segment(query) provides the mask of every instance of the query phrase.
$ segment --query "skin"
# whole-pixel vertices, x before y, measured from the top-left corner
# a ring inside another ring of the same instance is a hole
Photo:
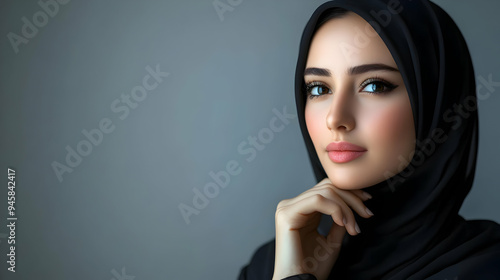
[[[306,67],[327,68],[333,75],[329,77],[306,75],[304,79],[306,84],[316,80],[326,86],[316,87],[312,92],[317,94],[319,89],[329,93],[313,99],[307,99],[305,111],[306,124],[312,141],[321,163],[329,178],[336,187],[343,189],[359,189],[373,185],[387,179],[386,174],[396,174],[406,166],[400,156],[409,161],[415,148],[415,132],[411,104],[400,71],[377,70],[353,75],[347,74],[348,68],[366,64],[383,64],[398,69],[389,50],[378,35],[371,37],[367,44],[360,45],[353,34],[371,26],[359,16],[351,12],[346,18],[330,20],[318,30],[312,41]],[[345,163],[336,163],[329,158],[326,147],[330,142],[346,141],[362,147],[368,150],[362,156]],[[398,86],[391,91],[383,93],[385,85],[377,82],[366,87],[360,86],[366,79],[377,77]],[[345,49],[346,43],[354,50],[350,55],[346,55]]]
[[[303,273],[311,273],[319,280],[327,279],[330,272],[338,257],[342,240],[346,232],[352,235],[359,234],[353,211],[365,218],[369,218],[373,215],[362,202],[372,197],[361,189],[388,179],[387,172],[395,174],[407,167],[400,157],[410,161],[415,149],[415,132],[411,104],[402,77],[392,56],[382,40],[365,20],[353,13],[348,13],[343,17],[330,20],[320,27],[314,36],[310,47],[306,68],[324,68],[330,72],[330,76],[304,75],[305,83],[318,82],[322,85],[313,87],[308,91],[312,94],[325,93],[313,99],[307,99],[305,114],[307,128],[319,158],[328,177],[296,197],[283,200],[278,204],[275,216],[276,234],[276,243],[275,266],[273,280]],[[329,157],[326,148],[329,143],[344,141],[363,147],[367,150],[362,156],[346,163],[335,163]],[[396,71],[380,70],[372,70],[354,75],[348,73],[350,68],[368,64],[382,64],[396,69]],[[327,236],[320,235],[317,229],[322,214],[330,215],[334,222]],[[388,82],[396,88],[392,88],[379,81],[366,83],[367,80],[374,77]],[[360,29],[370,38],[361,44],[359,38]]]

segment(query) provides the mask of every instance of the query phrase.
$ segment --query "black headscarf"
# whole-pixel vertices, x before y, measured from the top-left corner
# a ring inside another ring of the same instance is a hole
[[[304,115],[306,97],[304,91],[304,71],[311,41],[322,14],[330,8],[339,7],[354,12],[366,20],[378,33],[390,51],[403,77],[412,106],[417,143],[415,156],[404,170],[387,180],[363,189],[374,197],[364,203],[376,215],[367,219],[354,214],[362,232],[358,236],[345,235],[340,255],[331,273],[331,279],[449,279],[500,279],[500,224],[485,220],[465,221],[458,212],[473,183],[478,145],[478,119],[475,78],[472,62],[465,40],[453,20],[440,7],[426,0],[336,0],[325,3],[318,7],[309,20],[302,35],[295,79],[295,95],[299,122],[316,178],[319,182],[327,176],[319,160],[307,130]],[[457,106],[463,107],[460,113],[456,111]]]
[[[376,215],[366,219],[353,212],[362,232],[355,236],[345,234],[339,256],[330,274],[330,279],[340,280],[351,279],[433,279],[437,280],[500,279],[500,224],[486,220],[464,220],[458,212],[473,183],[478,147],[478,117],[474,69],[466,43],[456,24],[440,7],[426,0],[335,0],[323,4],[313,13],[304,30],[301,40],[295,79],[295,95],[299,122],[317,182],[327,177],[314,148],[307,130],[304,114],[305,108],[304,71],[312,38],[326,11],[338,7],[356,13],[367,21],[378,33],[390,51],[402,75],[411,103],[417,141],[415,154],[405,169],[384,181],[363,189],[374,197],[364,203]],[[272,279],[275,254],[275,240],[259,247],[249,264],[241,269],[239,280]],[[332,223],[331,217],[324,214],[319,229],[323,234],[327,232]],[[288,279],[314,279],[303,275]]]

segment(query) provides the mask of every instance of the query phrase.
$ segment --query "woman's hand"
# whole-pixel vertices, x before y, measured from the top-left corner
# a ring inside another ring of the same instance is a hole
[[[372,216],[366,211],[367,207],[362,202],[370,198],[369,194],[361,190],[344,190],[336,188],[329,179],[325,178],[315,186],[294,198],[281,201],[278,205],[275,216],[276,234],[276,250],[273,280],[280,280],[289,276],[306,273],[314,274],[318,280],[326,280],[338,257],[343,238],[347,230],[352,235],[357,235],[359,230],[351,208],[361,216],[367,218]],[[323,236],[316,231],[322,214],[330,215],[334,222],[327,236]]]

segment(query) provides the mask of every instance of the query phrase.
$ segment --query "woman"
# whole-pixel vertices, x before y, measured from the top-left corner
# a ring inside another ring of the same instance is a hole
[[[485,220],[465,221],[458,212],[473,183],[476,161],[478,137],[478,123],[474,71],[466,43],[455,23],[440,7],[428,1],[366,0],[335,0],[323,4],[314,12],[303,32],[295,76],[297,110],[300,125],[318,184],[296,197],[280,201],[276,213],[276,239],[259,248],[248,265],[241,270],[239,279],[500,279],[500,224]]]

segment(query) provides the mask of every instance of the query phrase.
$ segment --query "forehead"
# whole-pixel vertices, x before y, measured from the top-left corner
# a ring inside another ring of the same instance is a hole
[[[320,27],[314,35],[310,45],[306,67],[318,67],[329,68],[335,71],[335,68],[347,68],[352,66],[370,63],[381,63],[396,67],[396,64],[390,52],[383,41],[370,24],[357,14],[350,12],[342,17],[329,20]]]

